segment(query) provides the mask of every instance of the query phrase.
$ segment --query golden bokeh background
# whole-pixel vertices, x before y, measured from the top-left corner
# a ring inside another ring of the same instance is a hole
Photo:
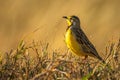
[[[66,47],[64,41],[64,36],[67,26],[67,25],[64,19],[62,19],[62,16],[67,15],[67,16],[76,15],[80,17],[81,22],[81,26],[89,38],[96,47],[99,52],[100,52],[104,49],[106,44],[107,44],[108,40],[112,39],[112,37],[117,38],[114,36],[120,36],[120,0],[13,0],[15,1],[9,0],[0,0],[0,51],[8,51],[13,48],[13,49],[16,48],[20,40],[24,38],[27,43],[34,41],[32,40],[44,42],[49,42],[51,50],[58,49],[62,49],[62,50],[66,49]]]

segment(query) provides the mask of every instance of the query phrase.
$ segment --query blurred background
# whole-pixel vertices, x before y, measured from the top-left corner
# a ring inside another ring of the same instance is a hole
[[[120,36],[120,0],[89,0],[91,1],[85,0],[13,0],[15,1],[9,0],[0,0],[0,51],[1,51],[5,52],[16,48],[20,40],[24,39],[27,43],[31,43],[33,40],[38,41],[45,42],[49,42],[51,50],[58,49],[65,50],[66,46],[64,40],[64,36],[67,26],[66,21],[61,17],[65,15],[67,16],[76,15],[80,17],[81,22],[81,26],[89,38],[96,47],[99,52],[102,52],[105,48],[106,45],[108,41],[114,38],[116,38]]]

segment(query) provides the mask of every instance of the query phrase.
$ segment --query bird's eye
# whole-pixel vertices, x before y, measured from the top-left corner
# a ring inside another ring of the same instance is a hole
[[[70,23],[73,23],[73,19],[69,20],[72,22]]]

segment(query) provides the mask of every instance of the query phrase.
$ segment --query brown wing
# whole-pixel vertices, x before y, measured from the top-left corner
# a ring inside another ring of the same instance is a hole
[[[103,60],[98,54],[98,52],[96,50],[94,46],[89,40],[82,30],[83,29],[77,28],[72,28],[73,30],[71,31],[74,31],[76,37],[76,41],[77,40],[80,45],[81,43],[81,46],[84,52],[87,53],[88,53],[96,57],[101,60]]]

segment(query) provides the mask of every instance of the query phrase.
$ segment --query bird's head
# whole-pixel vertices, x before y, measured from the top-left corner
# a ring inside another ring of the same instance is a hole
[[[65,18],[69,26],[74,25],[78,25],[79,26],[80,25],[80,21],[78,17],[76,16],[72,16],[66,17],[68,16],[63,16],[63,18]]]

